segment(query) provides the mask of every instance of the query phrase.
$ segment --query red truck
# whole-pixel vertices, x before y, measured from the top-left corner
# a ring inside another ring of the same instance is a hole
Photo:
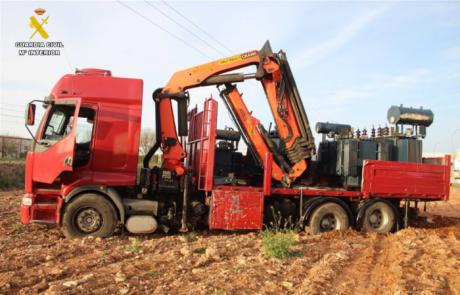
[[[109,70],[85,69],[63,76],[44,100],[35,100],[28,104],[26,114],[26,127],[34,125],[36,104],[41,103],[47,110],[34,137],[34,142],[26,160],[25,193],[19,210],[22,223],[48,223],[60,225],[66,237],[72,238],[90,235],[105,237],[112,235],[117,228],[140,234],[158,231],[186,231],[202,227],[214,230],[256,230],[277,222],[295,224],[317,233],[351,227],[366,231],[391,232],[408,222],[410,206],[420,201],[448,200],[450,181],[450,158],[421,159],[422,139],[434,118],[430,110],[392,107],[387,115],[392,127],[352,132],[350,125],[323,123],[316,124],[316,131],[324,136],[317,149],[300,95],[284,52],[273,53],[268,41],[262,49],[243,53],[175,73],[165,87],[154,90],[152,97],[155,106],[156,142],[144,157],[142,167],[138,167],[142,106],[143,81],[138,79],[113,77]],[[249,111],[235,84],[255,78],[263,87],[276,127],[267,129]],[[217,129],[218,102],[211,98],[205,100],[203,110],[188,108],[188,89],[216,84],[236,128]],[[255,67],[255,73],[247,74],[234,72],[250,66]],[[160,154],[161,163],[151,164],[154,154]],[[242,138],[248,150],[243,153],[239,145]],[[173,102],[177,103],[177,117],[174,116]]]

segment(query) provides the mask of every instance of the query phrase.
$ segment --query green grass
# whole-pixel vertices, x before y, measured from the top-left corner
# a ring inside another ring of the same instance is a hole
[[[454,182],[450,185],[453,187],[460,188],[460,183]]]
[[[206,248],[204,247],[199,247],[201,248],[197,248],[193,250],[193,253],[200,254],[204,254],[206,252]]]
[[[4,178],[0,177],[0,188],[6,189],[11,188],[16,186],[16,182],[14,182],[7,178]]]
[[[3,163],[10,164],[25,164],[25,158],[21,158],[17,159],[0,159],[0,164],[5,164]]]
[[[141,246],[140,248],[139,242],[137,238],[136,238],[132,240],[130,245],[128,245],[125,247],[125,251],[129,253],[139,253],[141,250]]]
[[[440,282],[440,288],[445,290],[450,288],[448,280],[446,277],[441,277]]]
[[[244,271],[244,266],[239,264],[237,264],[235,265],[229,269],[231,272],[236,273],[242,273],[240,272]]]
[[[23,188],[24,182],[24,160],[12,160],[0,159],[0,189],[16,189]]]
[[[147,271],[146,275],[152,278],[155,278],[159,276],[160,274],[158,271],[152,270],[148,272]]]
[[[8,174],[4,172],[2,174],[0,171],[0,189],[19,189],[24,187],[24,177],[22,173],[22,175],[18,175],[13,171],[9,173]]]
[[[270,206],[270,210],[272,214],[273,218],[273,220],[269,223],[267,228],[271,231],[277,232],[294,231],[298,231],[302,229],[303,227],[303,220],[300,220],[296,222],[293,221],[292,216],[284,217],[283,217],[280,211],[275,211],[275,208],[272,206]]]
[[[185,237],[188,242],[190,242],[196,240],[197,236],[197,233],[192,231],[193,232],[189,232],[185,234]]]
[[[262,235],[262,239],[264,255],[270,258],[285,259],[290,257],[299,256],[301,253],[298,251],[293,250],[290,248],[296,245],[295,234],[291,231],[275,231],[265,230]]]
[[[15,235],[20,234],[23,230],[23,224],[19,222],[16,223],[12,225],[13,233]]]

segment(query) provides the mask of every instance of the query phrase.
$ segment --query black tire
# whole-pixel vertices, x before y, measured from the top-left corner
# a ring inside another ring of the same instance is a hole
[[[116,227],[118,219],[115,208],[111,202],[101,195],[88,193],[75,197],[65,208],[62,219],[62,231],[67,238],[79,238],[87,236],[107,237],[112,235]]]
[[[336,203],[332,202],[328,202],[322,204],[315,208],[311,215],[309,219],[309,223],[308,230],[313,234],[318,234],[324,232],[336,230],[344,230],[348,228],[350,223],[349,221],[349,217],[345,209],[340,205]]]
[[[367,206],[365,204],[364,212],[362,218],[360,222],[360,229],[363,231],[382,233],[392,232],[396,224],[396,214],[394,210],[391,205],[383,201],[377,201]]]

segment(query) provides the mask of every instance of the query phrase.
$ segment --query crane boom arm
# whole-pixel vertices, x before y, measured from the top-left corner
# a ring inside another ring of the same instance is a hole
[[[187,136],[186,117],[179,115],[178,122],[178,133],[175,126],[171,100],[177,100],[180,115],[185,113],[188,97],[186,90],[192,88],[213,85],[225,85],[226,89],[221,94],[240,129],[259,158],[263,158],[266,152],[271,152],[274,156],[272,174],[273,178],[286,184],[290,183],[303,173],[307,168],[307,161],[315,152],[315,146],[306,114],[291,71],[284,52],[273,54],[268,40],[261,50],[251,51],[221,59],[177,72],[173,75],[165,87],[154,92],[154,99],[157,106],[157,143],[154,148],[161,146],[163,153],[163,169],[173,170],[181,176],[185,171],[183,161],[186,155],[185,151],[179,140],[179,136]],[[256,79],[260,81],[263,87],[279,133],[286,152],[287,160],[275,152],[274,146],[260,122],[250,114],[245,105],[240,93],[231,83],[242,82],[248,79]],[[228,73],[249,66],[256,66],[257,70],[254,74]],[[144,162],[144,166],[148,166],[148,162]]]

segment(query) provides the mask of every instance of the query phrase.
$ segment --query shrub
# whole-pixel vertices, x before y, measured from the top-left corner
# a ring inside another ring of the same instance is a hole
[[[303,219],[299,219],[298,221],[293,221],[291,214],[287,217],[283,217],[283,216],[280,211],[275,211],[275,208],[272,206],[270,206],[270,209],[273,220],[268,224],[267,228],[271,230],[272,231],[278,232],[283,231],[299,231],[304,228],[303,227]]]
[[[299,256],[300,252],[289,249],[296,244],[294,232],[290,231],[273,231],[265,230],[263,233],[263,246],[264,254],[268,257],[280,259],[284,259],[295,256]]]
[[[3,160],[0,160],[0,189],[18,189],[23,188],[24,182],[24,160],[11,160],[7,161]]]

